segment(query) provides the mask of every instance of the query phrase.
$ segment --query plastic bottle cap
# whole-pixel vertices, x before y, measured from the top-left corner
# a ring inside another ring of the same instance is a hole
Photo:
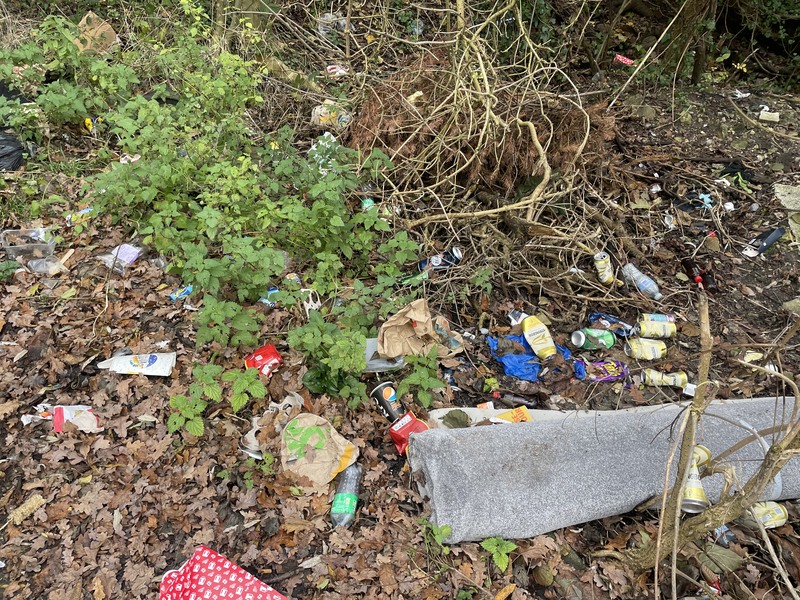
[[[659,301],[663,298],[663,294],[659,292],[657,292],[653,297],[654,300]]]
[[[576,331],[571,334],[571,341],[574,346],[578,347],[582,347],[586,339],[586,337],[584,333],[580,331]]]

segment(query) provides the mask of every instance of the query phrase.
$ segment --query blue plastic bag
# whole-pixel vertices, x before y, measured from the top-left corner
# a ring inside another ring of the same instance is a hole
[[[506,336],[506,339],[519,344],[527,351],[521,354],[510,353],[502,356],[497,355],[498,338],[486,337],[492,356],[503,365],[505,374],[527,381],[537,382],[542,367],[541,363],[522,334]],[[585,378],[585,366],[579,360],[573,363],[576,378],[581,379]],[[556,348],[566,361],[572,362],[572,354],[570,350],[563,346],[556,344]]]

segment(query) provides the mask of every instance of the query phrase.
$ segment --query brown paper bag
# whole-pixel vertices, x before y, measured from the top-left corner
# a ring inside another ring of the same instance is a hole
[[[388,319],[381,327],[379,334],[378,351],[382,357],[395,358],[401,356],[427,354],[435,346],[438,350],[438,358],[447,358],[463,351],[463,340],[460,335],[451,331],[448,321],[442,316],[432,317],[425,298],[413,302]]]
[[[302,413],[287,424],[282,433],[281,440],[281,461],[283,470],[310,479],[315,485],[320,486],[327,484],[339,473],[355,462],[358,456],[358,449],[337,432],[327,420],[311,413]]]
[[[88,52],[100,54],[106,52],[111,48],[118,43],[118,35],[110,24],[93,13],[89,11],[80,22],[78,26],[80,37],[72,40],[81,52]]]

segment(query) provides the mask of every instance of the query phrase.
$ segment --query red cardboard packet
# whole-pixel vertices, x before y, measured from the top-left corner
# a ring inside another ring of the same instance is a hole
[[[246,368],[255,368],[259,370],[262,375],[270,376],[275,369],[282,364],[283,360],[274,345],[268,344],[255,350],[244,358]]]
[[[166,572],[161,582],[159,592],[159,600],[193,600],[210,599],[241,600],[287,600],[287,598],[224,557],[207,547],[199,546],[191,557],[180,569]]]
[[[409,411],[395,422],[389,429],[390,436],[394,443],[400,455],[405,455],[409,440],[410,435],[413,433],[424,431],[429,429],[428,425],[416,417],[413,412]]]

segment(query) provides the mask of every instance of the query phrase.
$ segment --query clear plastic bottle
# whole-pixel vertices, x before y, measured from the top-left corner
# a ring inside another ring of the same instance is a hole
[[[641,272],[635,265],[628,263],[622,267],[622,273],[624,278],[631,284],[635,286],[638,290],[654,300],[658,301],[663,298],[655,281],[651,278]]]
[[[336,492],[333,501],[331,511],[331,519],[334,526],[340,526],[347,527],[355,521],[355,515],[361,483],[363,476],[363,469],[358,463],[354,463],[348,467],[338,476]]]

